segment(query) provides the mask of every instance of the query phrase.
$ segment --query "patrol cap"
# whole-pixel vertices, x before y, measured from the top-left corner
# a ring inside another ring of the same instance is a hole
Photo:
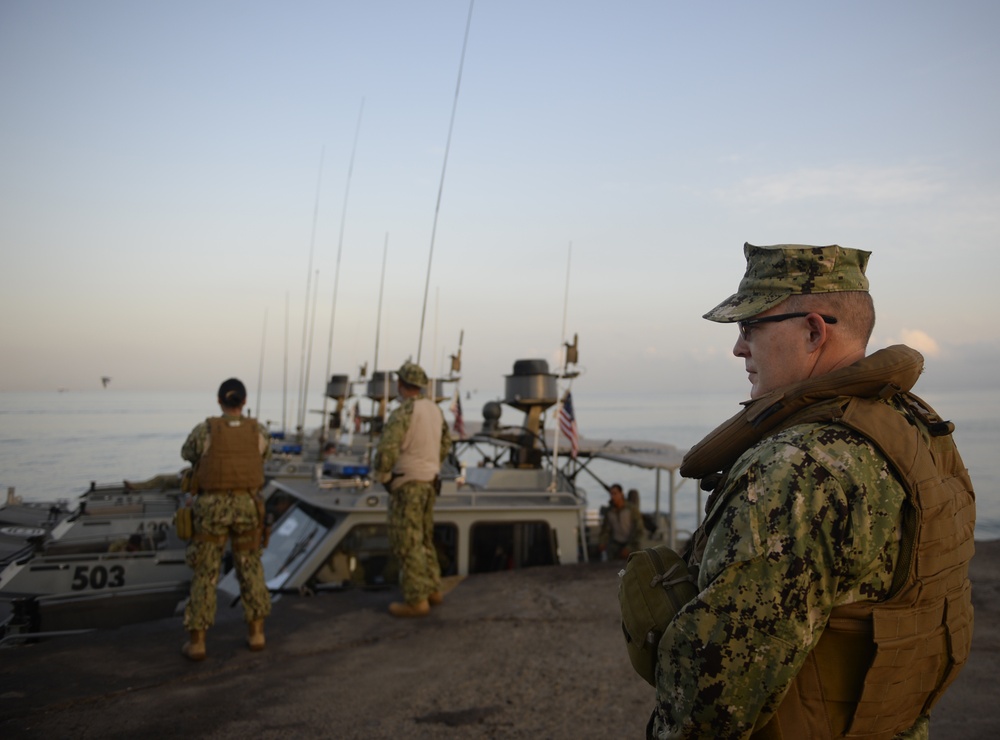
[[[425,372],[418,364],[411,362],[405,362],[397,372],[398,378],[407,384],[423,388],[427,387],[429,383],[429,379]]]
[[[706,319],[724,324],[751,318],[777,305],[792,295],[857,291],[868,292],[869,282],[864,274],[871,252],[838,246],[780,245],[760,247],[747,243],[743,246],[748,266],[737,292],[704,315]]]

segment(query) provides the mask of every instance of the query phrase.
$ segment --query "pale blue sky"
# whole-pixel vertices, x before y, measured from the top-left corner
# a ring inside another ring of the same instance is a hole
[[[742,243],[836,243],[873,251],[869,274],[880,317],[871,348],[906,340],[929,356],[925,385],[998,383],[1000,238],[1000,45],[1000,4],[993,2],[569,2],[477,0],[473,15],[437,231],[422,359],[431,370],[464,334],[465,385],[499,392],[515,358],[558,357],[570,249],[567,333],[579,333],[583,390],[729,387],[749,392],[741,362],[729,355],[736,329],[704,322],[700,315],[734,291],[743,271]],[[0,345],[4,349],[0,390],[96,387],[104,374],[120,389],[214,389],[224,376],[239,375],[255,388],[267,312],[264,386],[282,388],[286,314],[290,385],[297,388],[313,216],[322,157],[314,259],[319,278],[310,383],[317,393],[326,370],[332,297],[349,161],[364,100],[343,232],[331,371],[351,374],[373,355],[383,246],[389,235],[379,365],[393,367],[416,352],[433,220],[469,4],[464,0],[426,2],[0,1]]]

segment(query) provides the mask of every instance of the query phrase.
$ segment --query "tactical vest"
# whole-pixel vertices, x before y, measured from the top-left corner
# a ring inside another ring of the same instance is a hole
[[[211,491],[258,491],[264,484],[263,465],[260,446],[260,433],[256,420],[248,418],[215,417],[207,419],[210,444],[198,463],[195,470],[196,490],[200,492]]]
[[[907,347],[895,345],[842,370],[777,391],[754,402],[692,450],[681,471],[693,477],[703,477],[717,463],[725,460],[727,469],[753,443],[796,424],[818,422],[842,424],[867,438],[885,456],[907,493],[899,555],[889,599],[880,603],[859,603],[835,608],[818,642],[788,690],[776,713],[752,735],[764,739],[861,737],[887,740],[913,726],[921,715],[926,715],[964,666],[970,652],[973,621],[968,565],[974,550],[975,505],[972,484],[952,438],[953,424],[942,421],[923,401],[908,392],[922,369],[922,356]]]
[[[422,397],[413,400],[410,421],[401,441],[399,454],[393,469],[392,490],[396,490],[406,483],[414,481],[431,482],[439,475],[441,466],[440,454],[443,416],[440,410],[434,402]]]

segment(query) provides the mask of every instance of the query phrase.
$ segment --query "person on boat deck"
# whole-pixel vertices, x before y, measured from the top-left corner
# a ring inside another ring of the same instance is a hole
[[[218,393],[222,416],[207,419],[192,430],[182,447],[181,456],[195,465],[190,489],[194,495],[193,518],[194,535],[186,551],[187,562],[193,570],[190,598],[185,609],[184,624],[190,638],[181,651],[191,660],[202,660],[206,657],[205,633],[214,624],[216,609],[216,589],[226,542],[230,540],[248,631],[247,644],[252,651],[262,650],[265,645],[263,623],[272,608],[261,562],[263,507],[259,492],[264,483],[263,463],[271,454],[268,432],[253,419],[242,416],[247,394],[244,384],[234,377],[221,383]]]
[[[123,480],[123,488],[126,492],[131,491],[144,491],[153,490],[160,491],[175,490],[181,488],[183,477],[190,469],[186,467],[176,474],[160,474],[148,479],[141,481],[135,481]]]
[[[452,445],[447,423],[439,407],[423,394],[430,381],[420,365],[408,361],[398,369],[398,394],[402,401],[389,417],[382,432],[373,465],[376,474],[389,490],[388,534],[393,554],[399,564],[403,601],[390,604],[389,612],[396,617],[415,617],[428,615],[431,606],[442,603],[440,567],[433,538],[433,511],[441,465]]]
[[[687,547],[684,558],[697,580],[698,595],[675,614],[659,641],[655,672],[656,704],[647,729],[648,738],[783,738],[927,738],[930,708],[968,659],[973,618],[967,567],[973,552],[974,492],[950,433],[953,428],[909,392],[924,367],[920,353],[899,344],[865,356],[875,317],[865,270],[870,252],[836,246],[782,245],[763,248],[745,244],[746,272],[737,292],[704,315],[707,320],[739,326],[733,354],[743,359],[752,389],[745,408],[686,453],[680,472],[714,490],[706,505],[706,518]]]
[[[622,560],[627,558],[630,552],[639,548],[640,519],[634,507],[627,504],[622,486],[615,482],[609,487],[610,505],[605,508],[599,538],[598,550],[602,557],[606,554],[607,558],[613,560]]]
[[[636,549],[641,548],[642,537],[647,529],[651,534],[653,530],[642,513],[641,508],[640,495],[638,490],[633,488],[628,491],[626,498],[627,504],[632,510],[634,516],[637,522],[636,545]]]
[[[142,550],[142,536],[133,532],[129,537],[112,542],[108,549],[108,552],[136,552]]]

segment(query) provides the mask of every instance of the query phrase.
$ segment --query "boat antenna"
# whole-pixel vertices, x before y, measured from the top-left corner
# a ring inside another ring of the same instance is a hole
[[[318,284],[319,270],[315,270],[315,276],[311,310],[310,323],[308,335],[308,349],[305,366],[305,371],[299,427],[300,427],[300,442],[304,435],[304,430],[306,418],[308,399],[308,388],[310,380],[311,361],[315,324],[316,308],[318,300]]]
[[[434,334],[432,350],[433,364],[431,368],[431,376],[429,382],[429,396],[432,401],[436,403],[439,390],[436,378],[440,376],[440,366],[438,363],[437,355],[439,322],[440,287],[436,287],[435,296],[434,329]]]
[[[260,357],[257,391],[256,408],[256,414],[254,418],[260,419],[261,390],[263,375],[266,334],[268,314],[268,309],[265,308],[264,320],[262,334]]]
[[[379,351],[383,294],[386,264],[388,241],[389,237],[388,232],[385,235],[378,302],[372,378],[373,383],[378,372]],[[374,438],[374,423],[376,402],[374,398],[371,399],[371,420],[369,423],[369,437],[370,443]],[[371,453],[369,444],[369,454]]]
[[[283,389],[282,412],[282,425],[281,429],[283,434],[287,432],[287,402],[288,380],[288,350],[289,328],[289,293],[286,289],[285,314],[284,360],[283,365]]]
[[[568,346],[565,342],[568,306],[568,299],[572,245],[570,241],[568,249],[566,277],[561,335],[560,341],[562,354],[561,362],[562,367],[558,377],[563,378],[567,376],[567,364]],[[556,422],[554,426],[554,440],[552,456],[552,481],[550,485],[551,492],[557,490],[558,458],[560,427],[559,423],[563,402],[563,396],[557,392],[558,399],[555,415]]]
[[[349,165],[342,209],[336,264],[334,276],[334,285],[330,319],[328,347],[325,378],[330,379],[335,317],[337,300],[340,267],[347,208],[354,163],[365,100],[362,98]],[[324,393],[322,420],[320,436],[319,453],[321,457],[327,438],[328,425],[327,420],[329,400],[328,394]]]
[[[458,102],[465,56],[474,6],[474,0],[470,0],[470,4],[460,61],[456,86],[448,132],[432,228],[427,272],[425,280],[425,288],[422,311],[416,363],[420,364],[430,278],[437,225],[440,208],[455,117]]]
[[[452,410],[453,416],[457,417],[460,406],[460,399],[461,389],[460,385],[461,375],[461,363],[462,349],[464,338],[464,329],[460,329],[460,334],[457,353],[450,356],[449,378],[455,380],[455,392],[451,410]],[[462,427],[464,431],[464,420]],[[457,422],[457,418],[452,423]]]
[[[308,326],[310,294],[312,283],[314,251],[317,220],[321,186],[325,156],[325,144],[321,150],[321,157],[317,181],[310,243],[305,300],[300,361],[300,368],[297,410],[298,428],[297,433],[300,442],[303,429],[304,421],[299,414],[298,409],[304,407],[305,386],[308,382],[304,380],[306,373],[306,345]]]
[[[386,233],[384,242],[383,255],[379,290],[376,331],[373,364],[373,376],[378,370],[379,352],[383,296],[387,251],[389,234]]]

